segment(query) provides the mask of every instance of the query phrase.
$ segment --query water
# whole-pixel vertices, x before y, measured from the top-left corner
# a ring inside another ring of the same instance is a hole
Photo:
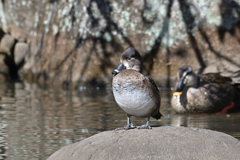
[[[70,91],[53,88],[42,87],[35,84],[23,83],[16,83],[12,84],[0,84],[0,159],[19,160],[34,160],[45,159],[62,147],[84,139],[95,134],[108,130],[112,130],[119,127],[125,126],[127,122],[126,114],[118,107],[114,100],[111,88],[107,88],[103,90],[96,88],[82,88],[78,90]],[[185,126],[212,129],[212,130],[224,132],[240,139],[240,113],[226,114],[189,114],[181,115],[177,114],[171,109],[170,104],[171,91],[161,91],[162,100],[161,113],[165,116],[160,120],[151,119],[151,125],[155,127],[167,125],[176,126]],[[146,123],[147,118],[138,118],[132,117],[131,119],[134,125],[140,125]]]

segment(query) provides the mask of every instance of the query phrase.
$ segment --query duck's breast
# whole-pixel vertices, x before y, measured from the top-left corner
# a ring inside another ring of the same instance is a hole
[[[116,75],[113,79],[113,92],[115,99],[117,103],[124,111],[130,115],[138,116],[140,117],[149,116],[154,109],[156,102],[154,98],[153,97],[153,93],[152,88],[151,88],[149,83],[141,73],[137,72],[131,72],[131,74],[127,72],[123,72],[123,75],[120,71],[120,74]]]

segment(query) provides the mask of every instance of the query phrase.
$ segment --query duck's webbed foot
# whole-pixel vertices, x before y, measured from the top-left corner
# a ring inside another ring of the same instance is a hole
[[[146,123],[146,124],[141,126],[137,126],[138,129],[152,129],[150,125]]]
[[[227,106],[220,111],[221,112],[217,112],[217,114],[226,113],[228,113],[229,110],[233,108],[235,104],[233,103],[235,102],[230,102],[232,103],[228,106]]]
[[[137,127],[133,125],[130,120],[130,115],[128,115],[127,120],[127,125],[124,127],[117,128],[114,130],[127,130],[136,128]]]
[[[136,128],[136,126],[135,126],[131,123],[129,124],[127,124],[127,125],[123,127],[117,128],[114,130],[127,130]]]
[[[152,129],[149,123],[150,117],[148,117],[148,120],[146,124],[141,126],[137,126],[138,129]]]

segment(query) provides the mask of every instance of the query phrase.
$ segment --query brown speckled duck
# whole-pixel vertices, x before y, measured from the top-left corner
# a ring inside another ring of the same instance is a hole
[[[209,73],[205,74],[197,75],[193,72],[192,68],[188,66],[184,66],[179,69],[177,76],[178,80],[178,84],[171,101],[172,106],[175,111],[179,113],[191,113],[204,112],[208,113],[218,112],[226,113],[230,109],[234,108],[234,101],[233,103],[234,98],[238,100],[239,95],[233,85],[232,79],[228,77],[221,76],[220,74],[214,73]],[[234,97],[238,96],[237,98]]]
[[[137,128],[131,123],[130,118],[132,116],[143,117],[147,117],[148,119],[146,124],[141,126],[136,127],[139,129],[152,129],[149,123],[150,117],[154,117],[154,118],[158,119],[162,116],[159,111],[160,105],[160,94],[158,89],[154,81],[149,77],[141,74],[142,68],[142,60],[140,55],[137,50],[133,48],[129,48],[125,51],[124,51],[121,57],[121,61],[119,65],[112,73],[114,75],[112,83],[113,91],[114,96],[117,103],[127,114],[128,121],[127,122],[127,126],[121,128],[117,128],[116,130],[123,129],[128,129]]]

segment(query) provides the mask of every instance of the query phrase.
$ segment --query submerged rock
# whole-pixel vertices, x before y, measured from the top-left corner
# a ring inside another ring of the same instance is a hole
[[[178,127],[164,126],[154,128],[151,130],[142,130],[134,129],[132,130],[108,131],[100,133],[81,141],[62,148],[50,156],[47,160],[75,160],[82,159],[80,160],[89,159],[169,159],[202,159],[206,160],[207,159],[211,160],[216,159],[226,159],[233,160],[240,159],[240,144],[238,140],[229,135],[219,132],[203,129],[184,127]]]

